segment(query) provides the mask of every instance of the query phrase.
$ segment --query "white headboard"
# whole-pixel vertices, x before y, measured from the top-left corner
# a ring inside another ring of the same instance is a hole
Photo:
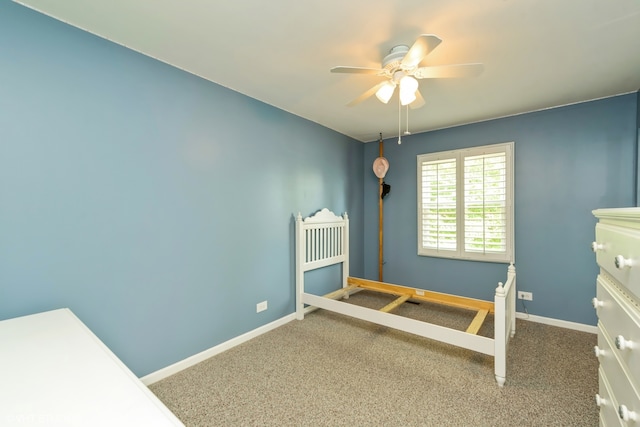
[[[343,262],[342,271],[342,286],[346,288],[349,271],[349,221],[346,212],[343,217],[336,215],[328,209],[324,208],[315,214],[303,219],[299,212],[296,218],[296,278],[297,310],[299,317],[303,308],[301,296],[304,292],[304,272]]]

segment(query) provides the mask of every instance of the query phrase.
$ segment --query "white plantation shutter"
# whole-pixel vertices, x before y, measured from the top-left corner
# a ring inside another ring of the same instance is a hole
[[[457,250],[457,226],[456,203],[456,158],[424,162],[422,166],[422,208],[421,212],[422,218],[422,240],[424,247],[436,250],[442,250],[453,251]]]
[[[464,233],[465,251],[482,253],[487,252],[502,253],[506,251],[507,228],[506,219],[506,154],[504,152],[484,155],[464,157],[464,206],[465,224]]]
[[[513,176],[512,157],[513,143],[508,143],[428,154],[418,156],[418,255],[501,262],[511,262],[513,258],[513,206],[512,202]]]

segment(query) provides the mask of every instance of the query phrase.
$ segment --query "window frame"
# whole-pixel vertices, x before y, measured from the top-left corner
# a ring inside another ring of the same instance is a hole
[[[502,143],[452,150],[421,154],[417,155],[417,252],[419,256],[424,256],[486,262],[514,263],[514,224],[515,220],[514,213],[514,142]],[[478,156],[505,152],[505,218],[506,246],[504,252],[474,252],[465,250],[465,214],[464,161],[466,157]],[[456,178],[455,182],[456,194],[456,250],[423,248],[422,197],[422,165],[426,162],[435,162],[455,158],[456,168]]]

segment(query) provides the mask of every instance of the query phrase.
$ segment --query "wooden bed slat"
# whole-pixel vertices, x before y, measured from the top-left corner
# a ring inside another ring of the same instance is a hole
[[[348,277],[347,283],[365,289],[397,295],[409,295],[411,299],[426,301],[459,308],[474,310],[487,310],[488,313],[494,313],[494,304],[491,302],[430,291],[423,290],[365,279],[352,277]]]
[[[410,298],[410,295],[406,294],[401,296],[395,300],[379,310],[379,311],[387,313],[393,310],[405,302]]]
[[[479,310],[467,329],[466,332],[469,333],[473,334],[477,334],[485,319],[488,314],[488,310]]]
[[[339,299],[352,290],[358,288],[358,287],[354,285],[350,285],[352,286],[345,287],[324,295],[325,298],[335,299]]]

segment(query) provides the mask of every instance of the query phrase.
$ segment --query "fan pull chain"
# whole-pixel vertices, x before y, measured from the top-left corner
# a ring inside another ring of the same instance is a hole
[[[406,108],[406,126],[405,135],[411,134],[410,133],[408,129],[409,129],[409,105],[407,105]]]
[[[401,101],[399,95],[398,97],[398,132],[399,136],[398,141],[398,145],[401,145],[402,142],[401,137]]]
[[[411,135],[411,133],[409,130],[409,105],[407,105],[406,108],[406,129],[404,133],[404,135]]]

